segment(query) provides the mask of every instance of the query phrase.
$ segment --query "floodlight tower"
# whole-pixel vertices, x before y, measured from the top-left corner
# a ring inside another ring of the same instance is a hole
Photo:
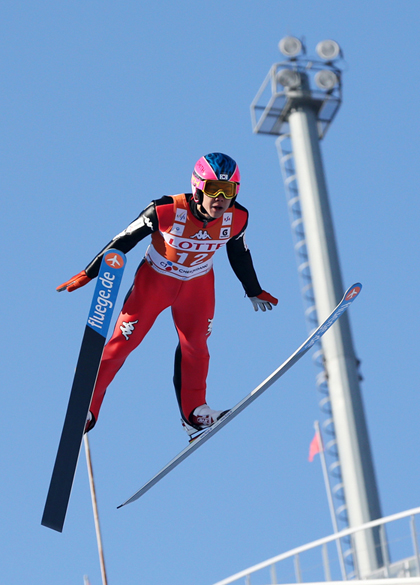
[[[279,49],[289,59],[273,65],[251,106],[251,113],[254,132],[278,136],[277,143],[288,200],[305,301],[307,305],[306,313],[312,328],[327,317],[340,300],[344,291],[320,148],[320,143],[341,104],[341,71],[336,64],[341,55],[341,49],[335,41],[325,40],[315,47],[321,60],[307,59],[304,44],[297,38],[288,36],[280,41]],[[323,372],[318,378],[327,395],[322,402],[330,404],[331,419],[325,422],[335,434],[333,441],[336,445],[337,460],[334,466],[340,468],[342,483],[338,487],[341,491],[349,526],[354,527],[381,517],[381,511],[359,381],[358,363],[355,355],[348,316],[345,314],[322,339],[322,347],[316,357],[323,367]],[[383,564],[380,534],[376,529],[354,534],[352,555],[355,574],[360,577],[367,576]]]

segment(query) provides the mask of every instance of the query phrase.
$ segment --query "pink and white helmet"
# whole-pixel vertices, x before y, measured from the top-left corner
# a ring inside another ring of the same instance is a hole
[[[232,158],[225,154],[221,153],[211,153],[201,157],[197,162],[194,168],[191,180],[192,190],[194,199],[197,203],[201,203],[202,193],[202,188],[205,180],[225,180],[237,183],[236,195],[238,195],[240,186],[240,172],[237,164]]]

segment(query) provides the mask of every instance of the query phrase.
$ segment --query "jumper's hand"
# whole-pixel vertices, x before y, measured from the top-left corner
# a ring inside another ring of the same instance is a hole
[[[249,297],[253,305],[255,311],[258,311],[259,307],[264,313],[267,309],[272,311],[272,305],[276,306],[278,304],[278,300],[270,294],[263,290],[262,293],[255,297]]]
[[[79,273],[66,282],[55,289],[59,292],[66,290],[69,292],[71,292],[87,284],[91,279],[86,275],[85,269]]]

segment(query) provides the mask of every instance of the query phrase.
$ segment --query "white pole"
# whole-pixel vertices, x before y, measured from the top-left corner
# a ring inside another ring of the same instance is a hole
[[[320,456],[322,469],[327,495],[328,502],[334,533],[338,533],[338,528],[334,506],[326,461],[323,441],[320,429],[319,421],[315,421],[314,426],[318,439],[318,443],[320,447]],[[341,572],[343,580],[347,580],[345,565],[341,544],[341,540],[338,539],[336,542]]]
[[[98,512],[96,495],[90,451],[89,442],[87,432],[84,436],[84,441],[89,480],[93,510],[95,525],[99,557],[101,570],[102,580],[103,585],[107,585],[107,580],[104,557],[102,542]]]
[[[362,400],[348,316],[344,316],[324,337],[322,343],[329,388],[350,527],[365,523],[381,516],[379,500]],[[289,119],[300,199],[318,318],[322,321],[342,295],[343,286],[319,143],[316,114],[310,103],[301,101],[291,112]],[[376,533],[365,531],[355,536],[357,563],[363,577],[378,568],[381,552]]]

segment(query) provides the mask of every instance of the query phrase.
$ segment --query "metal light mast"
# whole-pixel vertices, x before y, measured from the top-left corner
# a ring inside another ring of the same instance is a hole
[[[327,317],[339,301],[344,291],[320,148],[320,143],[340,106],[341,100],[341,71],[336,65],[336,60],[341,57],[341,50],[335,41],[323,41],[317,45],[317,52],[322,61],[306,58],[303,44],[296,37],[286,37],[279,44],[280,50],[289,59],[273,65],[251,106],[251,112],[254,132],[278,136],[277,143],[286,189],[301,277],[303,281],[303,292],[307,307],[306,313],[311,326]],[[342,482],[337,488],[343,493],[349,526],[354,527],[382,517],[359,382],[359,377],[348,316],[344,315],[322,339],[322,348],[315,357],[324,369],[317,379],[327,395],[322,402],[323,407],[329,402],[331,419],[325,422],[334,436],[338,455],[335,467],[340,467]],[[383,565],[379,532],[374,529],[353,534],[353,559],[354,571],[359,577],[368,575]]]

